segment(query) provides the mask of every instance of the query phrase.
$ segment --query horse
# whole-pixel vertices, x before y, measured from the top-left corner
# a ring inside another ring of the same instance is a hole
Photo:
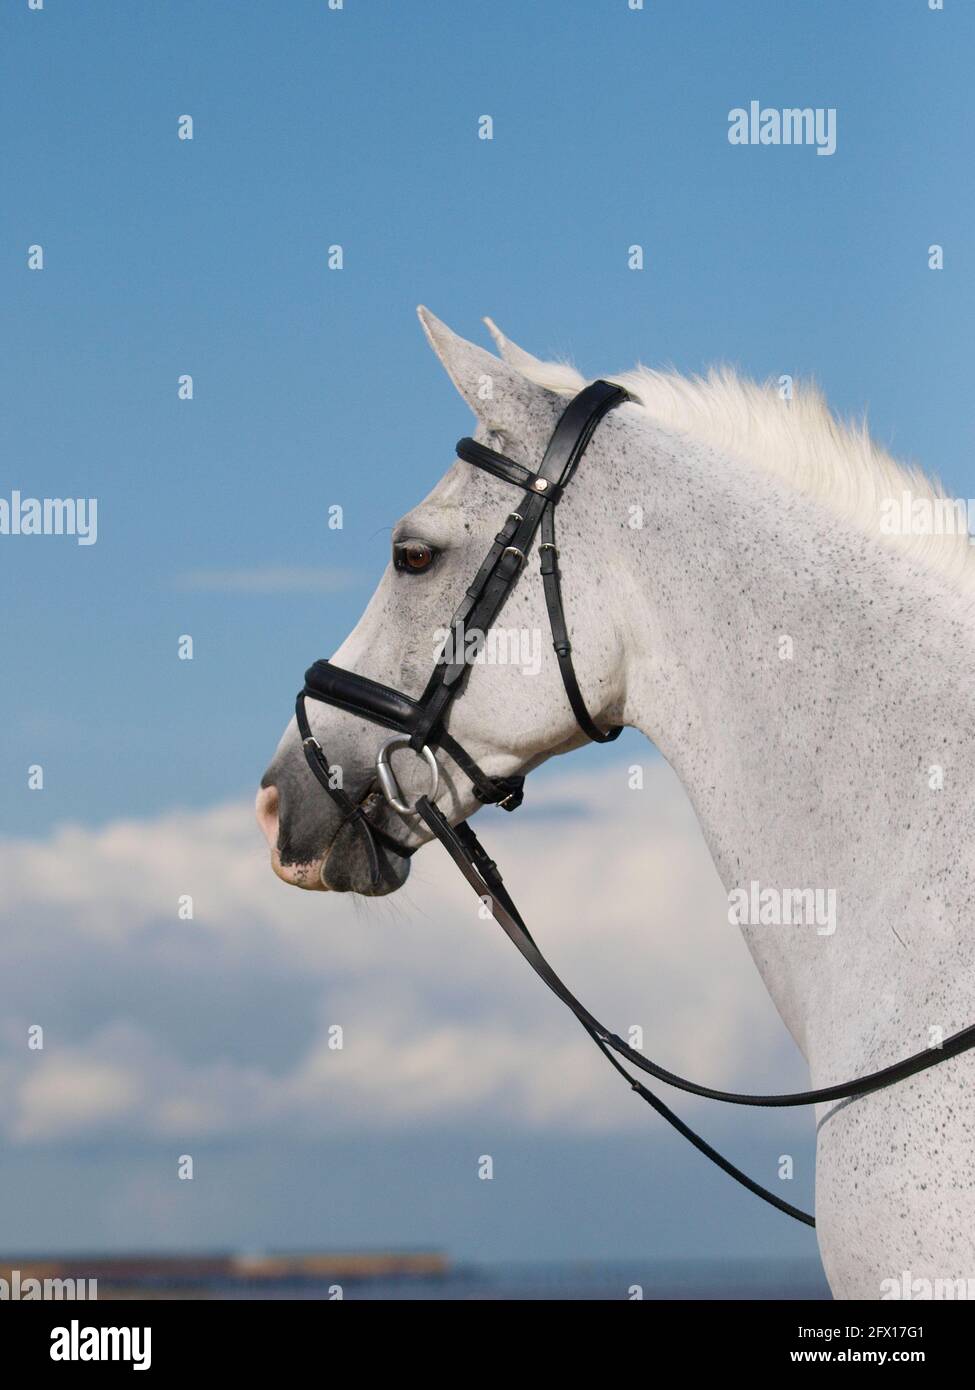
[[[749,951],[782,1019],[805,1058],[814,1089],[889,1067],[920,1048],[933,1049],[975,1019],[975,945],[970,906],[975,875],[975,761],[971,672],[975,664],[975,561],[967,532],[938,483],[890,458],[861,425],[837,421],[816,388],[751,383],[726,367],[695,379],[641,367],[608,378],[621,394],[593,432],[559,504],[558,550],[575,678],[593,729],[638,728],[670,764],[684,786]],[[429,494],[393,528],[393,561],[332,663],[415,699],[425,689],[435,648],[511,504],[512,469],[532,480],[565,411],[588,383],[572,366],[536,359],[486,320],[499,356],[463,339],[421,306],[419,318],[433,350],[475,416],[482,468],[459,456]],[[880,1090],[816,1104],[816,1230],[825,1273],[836,1298],[900,1297],[898,1290],[967,1279],[975,1272],[975,1180],[971,1171],[973,1054],[964,1050]],[[334,699],[288,724],[258,791],[257,812],[278,878],[301,889],[381,895],[405,883],[412,853],[478,811],[488,797],[440,745],[390,771],[384,736],[371,718]],[[525,679],[517,661],[470,662],[445,728],[489,786],[512,788],[537,766],[586,743],[558,658]],[[504,621],[523,632],[546,631],[552,613],[542,583],[519,552]],[[328,776],[340,776],[341,794],[324,797],[308,766],[317,746]]]

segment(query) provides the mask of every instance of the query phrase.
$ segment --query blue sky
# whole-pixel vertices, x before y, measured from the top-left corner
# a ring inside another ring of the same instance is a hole
[[[866,3],[649,4],[639,13],[619,3],[426,3],[405,21],[403,6],[350,0],[341,13],[308,3],[48,3],[42,13],[4,5],[2,288],[9,343],[0,427],[7,480],[25,493],[99,497],[99,543],[87,549],[53,539],[4,541],[8,648],[16,674],[2,689],[2,810],[10,834],[34,832],[70,816],[102,819],[206,802],[251,788],[264,766],[306,663],[333,650],[355,621],[385,564],[390,526],[441,475],[470,419],[422,341],[412,310],[422,301],[470,337],[486,312],[536,354],[566,353],[594,375],[644,360],[694,371],[727,359],[756,375],[815,374],[840,412],[867,410],[877,435],[967,496],[973,486],[970,369],[973,203],[966,138],[972,11],[929,12],[923,0]],[[727,111],[750,101],[838,108],[838,152],[824,159],[807,148],[734,148],[727,143]],[[339,593],[192,592],[181,575],[283,567],[330,568],[348,579]],[[48,794],[29,796],[22,769],[44,762]],[[25,270],[27,245],[45,246],[44,272]],[[925,248],[945,244],[946,270],[929,272]],[[195,662],[176,661],[179,634],[195,636]],[[646,270],[627,270],[626,247],[644,244]],[[177,401],[177,376],[193,373],[195,400]],[[326,529],[327,506],[344,504],[345,530]],[[177,117],[194,116],[193,143],[176,140]],[[345,247],[345,270],[326,269],[326,248]],[[475,138],[482,112],[496,121],[492,143]]]
[[[840,413],[868,411],[874,434],[897,455],[918,460],[964,497],[975,491],[971,365],[973,200],[969,103],[975,17],[957,0],[933,14],[924,0],[745,0],[736,4],[651,0],[637,13],[620,0],[398,4],[350,0],[336,13],[321,0],[171,0],[165,5],[3,0],[1,287],[7,344],[0,415],[1,494],[98,497],[99,541],[0,537],[7,677],[0,687],[0,811],[5,839],[47,839],[66,823],[88,836],[121,817],[175,817],[250,796],[278,738],[305,665],[333,650],[357,619],[386,562],[391,525],[443,473],[470,418],[423,342],[413,311],[423,301],[465,336],[478,337],[483,313],[536,355],[567,355],[593,376],[643,361],[695,371],[729,360],[755,376],[815,376]],[[756,99],[769,106],[835,106],[839,148],[827,159],[808,148],[733,148],[727,141],[728,111]],[[606,1190],[599,1144],[566,1139],[567,1201],[593,1205]],[[289,1223],[250,1231],[245,1152],[231,1145],[238,1179],[217,1237],[281,1241]],[[44,1152],[64,1191],[80,1193],[91,1175],[67,1139]],[[724,1189],[685,1228],[693,1254],[713,1251]],[[752,1208],[734,1199],[721,1251],[754,1248]],[[782,1217],[760,1218],[760,1250],[811,1249]],[[687,1207],[696,1175],[656,1137],[675,1202]],[[345,1242],[383,1243],[396,1225],[368,1215],[341,1228]],[[499,1254],[522,1253],[532,1185],[526,1183]],[[640,745],[576,754],[575,768],[612,770]],[[90,1038],[104,1018],[81,990],[73,1036]],[[746,1147],[767,1119],[719,1119],[719,1129]],[[133,1139],[90,1134],[125,1167]],[[457,1210],[443,1241],[479,1248]],[[622,1197],[617,1230],[647,1193],[643,1181]],[[280,570],[315,571],[320,579],[280,591]],[[296,1164],[296,1193],[312,1194],[316,1164]],[[355,1143],[334,1160],[354,1191]],[[119,1241],[140,1235],[133,1213],[114,1218]],[[577,1251],[568,1221],[545,1249]],[[27,766],[44,764],[44,793],[26,790]],[[44,245],[45,270],[26,270],[27,246]],[[927,269],[927,246],[945,245],[945,270]],[[627,247],[645,246],[644,272],[627,270]],[[194,375],[194,401],[176,399],[180,374]],[[193,635],[195,660],[177,661],[177,638]],[[475,138],[482,113],[494,117],[494,141]],[[345,269],[326,268],[330,244],[344,246]],[[194,141],[176,140],[182,114],[194,117]],[[325,525],[332,503],[345,507],[343,531]],[[247,1009],[227,1017],[244,1047]],[[17,1149],[22,1182],[42,1169]]]

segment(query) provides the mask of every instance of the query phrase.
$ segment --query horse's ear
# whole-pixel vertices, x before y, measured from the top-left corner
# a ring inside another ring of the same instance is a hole
[[[490,317],[484,317],[483,321],[491,334],[499,354],[505,362],[523,374],[532,376],[536,379],[540,379],[540,373],[544,373],[545,365],[541,361],[506,337]]]
[[[479,419],[489,426],[496,415],[498,405],[512,405],[516,402],[526,403],[526,398],[535,393],[542,394],[513,364],[507,364],[484,349],[460,337],[423,306],[418,306],[417,314],[431,346],[456,387]]]
[[[492,336],[499,352],[504,361],[521,374],[553,391],[563,394],[574,394],[586,384],[586,379],[575,367],[564,361],[546,362],[535,357],[505,336],[492,319],[485,317],[484,322]]]

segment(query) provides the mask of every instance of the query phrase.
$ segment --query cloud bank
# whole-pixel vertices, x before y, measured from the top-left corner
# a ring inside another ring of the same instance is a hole
[[[379,902],[297,892],[272,877],[249,804],[235,804],[88,829],[70,825],[44,841],[0,840],[0,872],[5,889],[0,938],[0,1134],[12,1146],[68,1146],[123,1137],[172,1142],[266,1134],[314,1137],[418,1131],[434,1122],[491,1124],[557,1134],[628,1132],[647,1124],[644,1108],[612,1073],[567,1011],[550,996],[492,922],[479,919],[477,900],[435,844],[420,852],[405,890]],[[542,782],[512,819],[482,812],[478,823],[535,935],[563,978],[596,1014],[620,1032],[641,1025],[646,1053],[699,1080],[751,1089],[804,1084],[804,1070],[737,933],[727,922],[727,904],[681,788],[664,763],[647,766],[644,791],[628,790],[625,765]],[[28,1048],[29,1029],[43,1028],[43,1050]],[[179,904],[192,897],[193,919],[180,919]],[[681,1097],[680,1113],[699,1111],[699,1103]]]

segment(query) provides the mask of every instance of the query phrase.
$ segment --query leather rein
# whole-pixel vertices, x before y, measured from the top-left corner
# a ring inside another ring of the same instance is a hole
[[[379,750],[376,775],[384,797],[400,816],[417,816],[444,848],[528,964],[577,1019],[612,1066],[647,1103],[703,1154],[750,1191],[799,1222],[815,1227],[815,1219],[754,1181],[707,1143],[623,1065],[621,1059],[656,1080],[687,1093],[731,1104],[766,1107],[788,1107],[860,1097],[895,1084],[975,1047],[975,1024],[897,1063],[844,1083],[796,1093],[756,1095],[724,1091],[692,1082],[646,1058],[594,1017],[566,986],[536,944],[503,882],[501,873],[466,821],[453,827],[435,804],[440,777],[433,749],[439,748],[463,770],[479,800],[513,812],[523,799],[523,777],[493,777],[485,773],[444,727],[445,718],[471,667],[461,653],[447,654],[449,639],[419,700],[323,660],[310,667],[296,702],[296,718],[305,758],[314,776],[343,813],[343,820],[363,837],[374,887],[382,881],[384,867],[378,845],[405,859],[417,848],[403,845],[369,820],[365,803],[357,803],[341,788],[341,779],[311,729],[304,702],[313,698],[397,732]],[[555,509],[601,419],[629,399],[623,388],[599,379],[578,393],[563,412],[536,473],[468,437],[457,443],[457,455],[465,461],[525,491],[516,511],[510,513],[451,621],[450,628],[488,632],[518,578],[536,534],[540,534],[540,570],[555,651],[566,694],[578,724],[591,741],[606,743],[620,736],[621,726],[602,731],[590,717],[575,674],[564,611],[555,534]],[[426,760],[431,786],[411,807],[405,803],[389,763],[390,752],[407,746]]]

